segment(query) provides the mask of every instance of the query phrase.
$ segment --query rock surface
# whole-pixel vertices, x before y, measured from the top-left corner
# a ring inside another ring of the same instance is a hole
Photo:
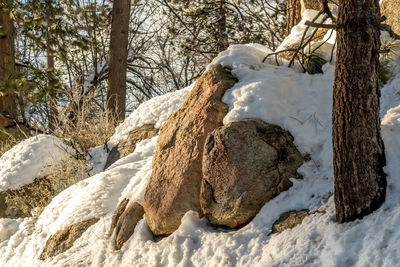
[[[154,128],[154,124],[146,124],[136,129],[132,130],[129,134],[127,139],[120,142],[118,145],[111,149],[110,153],[108,155],[106,163],[104,169],[106,169],[119,159],[124,157],[131,153],[133,153],[136,147],[136,144],[143,140],[151,138],[158,134],[158,129]]]
[[[259,211],[264,204],[281,192],[287,190],[292,184],[288,178],[301,178],[297,171],[304,161],[302,156],[293,144],[293,138],[290,133],[275,125],[269,124],[259,120],[249,119],[228,124],[217,129],[208,136],[205,146],[203,160],[203,176],[200,200],[202,211],[209,221],[214,224],[227,226],[233,228],[240,227],[249,222]]]
[[[400,0],[382,0],[380,7],[381,11],[381,15],[385,16],[388,19],[382,23],[386,24],[390,25],[392,29],[396,34],[400,35]]]
[[[114,243],[117,250],[121,249],[123,245],[131,236],[134,232],[134,230],[138,222],[142,219],[144,214],[144,209],[138,202],[134,202],[128,206],[127,205],[130,200],[124,199],[118,207],[114,215],[119,214],[119,215],[115,216],[116,218],[114,228],[112,226],[111,233],[115,229],[115,236]],[[121,214],[123,205],[126,207]],[[113,223],[114,221],[114,216],[113,217]]]
[[[311,9],[318,10],[318,11],[322,9],[322,5],[320,1],[318,0],[302,0],[300,1],[301,5],[301,14],[303,14],[306,9]]]
[[[44,260],[50,257],[52,257],[64,252],[73,246],[74,242],[92,225],[96,223],[100,219],[96,218],[91,218],[93,219],[86,220],[67,227],[64,229],[58,231],[47,240],[45,247],[40,256],[40,260]]]
[[[169,235],[178,228],[185,213],[190,210],[201,213],[199,198],[202,173],[202,158],[205,139],[210,132],[222,125],[222,121],[228,110],[227,105],[221,102],[221,98],[227,89],[231,88],[238,81],[231,73],[229,69],[219,66],[211,68],[200,77],[180,108],[170,116],[161,129],[152,166],[152,174],[146,189],[144,200],[144,208],[146,215],[146,220],[150,228],[155,235]]]
[[[109,234],[111,236],[117,224],[120,217],[123,213],[125,211],[126,207],[129,202],[129,199],[125,198],[118,204],[118,205],[113,215],[111,224]]]
[[[300,210],[298,211],[292,211],[286,212],[280,215],[280,217],[273,225],[271,234],[278,233],[280,233],[287,229],[293,228],[297,225],[301,224],[304,218],[308,216],[309,214],[309,210]]]

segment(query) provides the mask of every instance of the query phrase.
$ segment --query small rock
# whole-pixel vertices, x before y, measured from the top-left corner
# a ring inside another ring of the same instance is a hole
[[[119,203],[115,211],[114,212],[112,219],[112,221],[110,229],[109,235],[112,235],[113,232],[121,215],[122,215],[125,210],[127,205],[129,201],[129,199],[125,198]]]
[[[284,232],[284,230],[293,228],[297,225],[301,224],[304,218],[308,216],[309,214],[309,210],[301,210],[297,211],[292,211],[286,212],[280,215],[279,219],[273,224],[271,234]]]
[[[142,219],[144,214],[144,210],[142,206],[138,202],[134,202],[126,208],[119,218],[116,224],[115,229],[116,234],[115,235],[115,247],[118,251],[123,245],[131,236],[134,232],[134,230],[138,222]]]
[[[91,218],[93,219],[86,220],[69,226],[62,230],[58,231],[47,240],[45,247],[40,256],[40,260],[45,260],[50,257],[52,257],[64,252],[73,246],[74,242],[92,225],[96,223],[100,218]]]
[[[104,169],[106,169],[119,159],[124,157],[134,152],[135,148],[136,148],[136,144],[143,140],[151,138],[158,134],[158,129],[154,128],[154,124],[147,124],[142,126],[131,131],[126,139],[120,142],[117,146],[113,147],[108,155],[106,163]]]

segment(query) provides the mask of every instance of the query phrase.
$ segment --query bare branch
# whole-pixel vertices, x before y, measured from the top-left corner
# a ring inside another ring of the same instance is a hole
[[[307,26],[309,26],[317,28],[331,29],[335,29],[335,30],[339,28],[340,26],[336,24],[329,24],[317,23],[310,21],[306,21],[304,24]]]

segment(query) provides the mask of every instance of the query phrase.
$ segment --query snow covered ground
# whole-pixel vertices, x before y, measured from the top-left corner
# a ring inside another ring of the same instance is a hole
[[[37,135],[18,144],[4,154],[0,159],[0,191],[4,191],[8,189],[16,189],[22,186],[33,182],[35,178],[46,175],[48,171],[52,171],[47,167],[64,159],[70,155],[74,155],[74,151],[66,146],[61,140],[56,137],[47,135]]]
[[[319,266],[399,266],[400,259],[400,74],[383,87],[381,100],[382,134],[385,143],[387,162],[385,170],[388,175],[387,199],[381,208],[363,219],[341,225],[336,223],[333,196],[333,180],[331,134],[331,112],[334,65],[328,63],[323,67],[324,73],[312,75],[301,73],[283,66],[276,66],[260,62],[268,51],[260,45],[235,45],[220,54],[211,64],[230,65],[240,81],[224,95],[223,101],[229,105],[229,112],[225,118],[224,123],[245,118],[258,118],[281,126],[291,132],[300,151],[304,154],[309,153],[313,159],[298,169],[305,179],[293,181],[293,186],[266,204],[255,218],[241,230],[228,230],[215,227],[192,211],[186,214],[179,229],[171,235],[160,240],[154,239],[144,219],[139,222],[133,235],[118,252],[113,249],[113,240],[108,235],[112,215],[119,201],[128,196],[133,201],[142,202],[146,184],[151,172],[151,161],[154,153],[157,137],[140,142],[133,153],[113,164],[107,171],[101,172],[67,189],[58,195],[37,219],[32,218],[15,220],[0,218],[0,266]],[[109,144],[114,145],[132,129],[147,123],[155,123],[157,127],[161,127],[168,115],[177,109],[191,88],[164,95],[142,104],[117,130]],[[99,221],[88,229],[75,243],[73,247],[64,253],[44,261],[37,260],[49,236],[66,226],[93,217],[100,217]],[[304,219],[301,225],[278,234],[270,234],[272,225],[282,212],[308,208],[313,213]],[[105,157],[98,156],[97,160],[102,161]]]

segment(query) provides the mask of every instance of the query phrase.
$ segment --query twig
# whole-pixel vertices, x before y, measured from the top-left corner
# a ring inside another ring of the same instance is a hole
[[[389,53],[390,51],[390,49],[382,49],[384,50],[378,49],[377,52],[379,53],[383,53],[381,54],[385,53]]]
[[[381,30],[387,31],[389,33],[390,37],[394,38],[392,39],[400,40],[400,35],[396,34],[392,29],[390,25],[384,24],[380,24],[380,26],[379,26]]]
[[[315,49],[312,50],[310,54],[312,54],[316,51],[326,43],[327,43],[327,42],[331,37],[333,33],[333,31],[331,31],[329,37],[315,48]]]
[[[332,29],[336,29],[340,28],[340,26],[336,24],[327,24],[317,23],[310,21],[306,21],[304,24],[308,26],[314,27],[317,28]]]
[[[307,33],[310,27],[311,26],[307,26],[307,27],[304,32],[301,39],[299,47],[296,50],[290,61],[288,66],[290,67],[292,66],[297,55],[301,48],[302,50],[303,46],[303,43]],[[323,11],[319,11],[317,15],[316,15],[312,21],[313,22],[314,22],[319,18],[322,13],[323,15]],[[311,41],[314,34],[315,34],[315,30],[312,36],[310,36],[310,37],[306,43],[306,44]]]
[[[262,61],[264,63],[267,58],[271,56],[276,56],[281,53],[286,52],[292,52],[297,50],[293,48],[289,48],[287,49],[286,49],[275,52],[267,54]]]

